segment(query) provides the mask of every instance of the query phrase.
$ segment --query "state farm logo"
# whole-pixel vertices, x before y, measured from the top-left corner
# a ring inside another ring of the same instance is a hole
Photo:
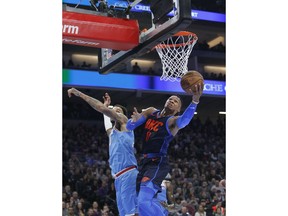
[[[74,34],[78,34],[79,32],[79,28],[78,26],[68,25],[62,25],[62,31],[63,33]]]

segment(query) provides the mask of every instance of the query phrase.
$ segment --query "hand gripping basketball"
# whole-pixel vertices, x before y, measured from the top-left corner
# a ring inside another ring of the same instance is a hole
[[[202,75],[198,72],[194,70],[190,70],[192,71],[189,71],[185,74],[182,77],[180,82],[181,86],[182,89],[189,94],[198,94],[200,90],[201,91],[201,95],[204,87],[204,80]]]

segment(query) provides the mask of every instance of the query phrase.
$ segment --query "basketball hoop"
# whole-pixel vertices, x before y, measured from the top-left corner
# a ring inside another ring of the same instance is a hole
[[[172,36],[166,40],[155,46],[161,60],[162,64],[162,68],[163,72],[160,80],[180,81],[180,79],[188,70],[188,60],[193,48],[196,43],[198,39],[197,35],[191,32],[185,31],[180,31]]]

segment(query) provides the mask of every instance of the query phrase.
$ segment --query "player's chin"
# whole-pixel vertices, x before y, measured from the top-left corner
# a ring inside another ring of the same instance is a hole
[[[173,106],[170,105],[172,104],[168,105],[170,104],[166,104],[165,108],[166,110],[173,111]]]
[[[170,110],[174,111],[173,110],[175,109],[174,104],[170,103],[168,103],[166,107]]]

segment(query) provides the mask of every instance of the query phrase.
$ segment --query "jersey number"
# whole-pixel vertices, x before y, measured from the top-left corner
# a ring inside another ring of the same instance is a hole
[[[149,131],[147,131],[145,141],[146,139],[146,143],[148,141],[151,135],[151,132]]]

